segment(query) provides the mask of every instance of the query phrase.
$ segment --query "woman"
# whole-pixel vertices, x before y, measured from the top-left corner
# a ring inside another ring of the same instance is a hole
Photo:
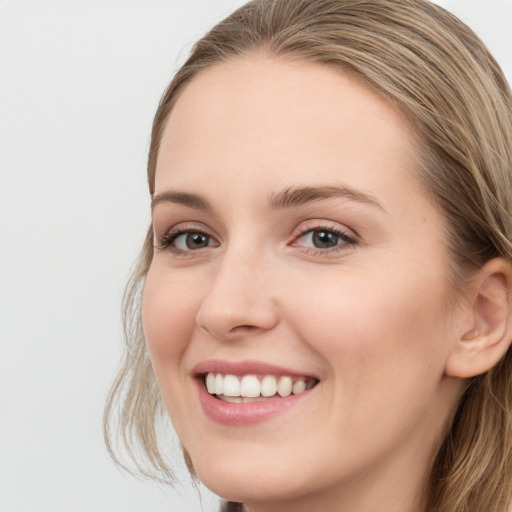
[[[190,471],[223,499],[244,503],[248,511],[504,511],[512,498],[512,401],[510,289],[512,279],[511,240],[512,99],[501,70],[477,37],[454,16],[424,0],[254,0],[231,15],[200,40],[164,94],[154,120],[148,170],[153,220],[125,302],[127,354],[106,410],[107,443],[114,411],[119,404],[124,445],[131,449],[138,442],[161,480],[169,481],[172,475],[157,440],[156,419],[164,405],[179,436]]]

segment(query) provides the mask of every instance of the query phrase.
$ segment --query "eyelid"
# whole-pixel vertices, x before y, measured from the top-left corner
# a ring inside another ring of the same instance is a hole
[[[196,233],[205,235],[216,242],[216,246],[220,245],[218,238],[213,234],[209,228],[202,223],[198,222],[192,222],[188,221],[174,225],[168,229],[161,235],[157,235],[155,229],[154,234],[154,248],[161,251],[171,250],[175,255],[188,255],[192,253],[196,253],[201,252],[201,249],[193,250],[181,250],[172,246],[173,241],[180,236],[189,233]],[[212,246],[208,246],[203,249],[205,249]]]
[[[296,228],[291,240],[287,245],[301,250],[310,254],[323,256],[334,255],[341,251],[345,251],[359,243],[359,238],[355,231],[337,222],[320,219],[309,219],[304,221]],[[197,256],[212,248],[218,247],[221,243],[218,236],[213,233],[211,229],[201,222],[187,221],[174,225],[168,229],[162,234],[157,234],[158,230],[154,229],[154,250],[169,251],[178,256]],[[308,234],[316,231],[325,231],[337,235],[341,240],[336,245],[329,247],[309,247],[298,242]],[[204,247],[188,249],[180,249],[173,244],[176,239],[181,236],[190,233],[195,233],[202,234],[214,241],[214,244],[209,244]]]
[[[298,227],[289,245],[293,247],[299,247],[310,253],[320,254],[326,256],[330,254],[345,250],[358,244],[359,242],[359,237],[354,231],[341,224],[331,221],[322,220],[310,220],[306,221]],[[329,248],[319,248],[302,246],[296,242],[302,238],[315,231],[324,231],[335,234],[341,238],[343,242]]]

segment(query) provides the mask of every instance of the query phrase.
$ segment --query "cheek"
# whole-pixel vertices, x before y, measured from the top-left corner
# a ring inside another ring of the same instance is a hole
[[[396,442],[425,425],[433,432],[439,432],[438,418],[444,418],[448,409],[444,401],[443,374],[449,343],[449,314],[443,304],[445,299],[442,286],[411,278],[394,285],[390,282],[373,280],[373,286],[361,276],[359,280],[344,279],[342,289],[309,286],[309,308],[304,308],[304,297],[295,292],[290,300],[289,315],[294,314],[296,333],[327,363],[324,395],[329,402],[328,413],[322,422],[332,435],[333,444],[341,443],[340,450],[348,439],[360,450],[357,439],[365,438],[367,453],[377,453],[392,442]],[[360,454],[351,451],[355,461]],[[302,312],[301,316],[291,311]]]
[[[321,280],[317,280],[294,290],[289,296],[288,314],[292,317],[302,339],[306,340],[327,360],[332,362],[332,369],[335,379],[338,374],[361,382],[370,375],[390,376],[396,378],[397,374],[417,373],[424,376],[435,371],[437,376],[443,371],[444,359],[448,353],[450,332],[449,325],[450,314],[446,305],[446,287],[439,276],[435,281],[424,276],[406,275],[402,272],[391,273],[401,276],[400,280],[375,275],[359,273],[354,268],[348,274],[339,277],[341,285],[328,284]],[[307,289],[307,299],[303,294]]]
[[[196,303],[193,293],[184,293],[184,284],[169,278],[156,267],[151,267],[146,278],[142,301],[142,315],[145,338],[149,349],[154,369],[157,374],[161,365],[178,364],[183,353],[186,349],[195,324]]]

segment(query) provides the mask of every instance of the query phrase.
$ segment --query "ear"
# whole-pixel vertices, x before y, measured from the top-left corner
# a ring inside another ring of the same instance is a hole
[[[456,341],[446,363],[445,374],[452,377],[469,378],[484,373],[498,363],[507,351],[511,343],[512,337],[511,299],[510,286],[512,282],[512,265],[501,257],[488,261],[477,274],[468,292],[467,312],[460,336]]]

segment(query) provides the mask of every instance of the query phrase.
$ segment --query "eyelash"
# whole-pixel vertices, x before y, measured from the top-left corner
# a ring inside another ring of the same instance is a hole
[[[193,227],[179,226],[173,229],[163,235],[158,244],[156,248],[162,251],[169,250],[178,255],[187,255],[191,253],[197,252],[199,250],[192,250],[184,251],[178,248],[173,245],[178,238],[183,235],[196,234],[202,235],[210,239],[214,239],[203,230]]]
[[[347,249],[347,246],[355,246],[359,242],[342,230],[325,225],[319,225],[314,227],[308,226],[297,235],[290,244],[293,247],[302,247],[296,242],[309,234],[324,232],[336,236],[339,242],[334,247],[325,248],[303,247],[309,253],[315,255],[324,255]],[[200,229],[192,227],[178,226],[163,235],[156,248],[162,251],[169,250],[179,256],[188,256],[200,251],[201,248],[197,249],[181,250],[173,245],[178,238],[183,235],[197,234],[205,236],[210,240],[214,240],[212,236]],[[207,245],[205,248],[212,247]]]
[[[338,238],[339,243],[332,247],[328,248],[304,247],[310,254],[317,255],[325,255],[339,252],[347,249],[348,247],[357,245],[358,241],[341,229],[326,225],[317,225],[313,227],[308,226],[298,234],[290,245],[295,247],[298,246],[297,241],[309,234],[312,234],[322,232],[334,235]]]

